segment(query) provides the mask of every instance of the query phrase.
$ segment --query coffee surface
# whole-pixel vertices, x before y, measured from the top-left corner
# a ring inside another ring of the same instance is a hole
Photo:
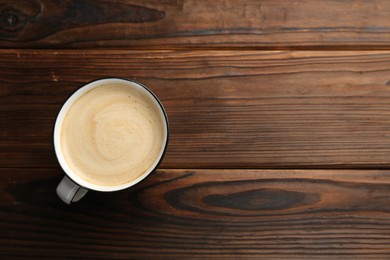
[[[164,122],[160,115],[157,105],[150,100],[143,92],[124,85],[114,85],[110,84],[97,87],[83,94],[71,107],[65,116],[61,130],[61,145],[65,159],[72,170],[80,177],[93,184],[104,186],[113,186],[125,184],[145,173],[156,161],[164,144]]]

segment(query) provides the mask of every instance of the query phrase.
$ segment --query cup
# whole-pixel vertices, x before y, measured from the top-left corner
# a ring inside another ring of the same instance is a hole
[[[163,158],[168,144],[169,134],[169,127],[167,115],[162,104],[153,92],[143,85],[135,81],[116,78],[105,78],[88,83],[79,89],[69,97],[62,107],[56,119],[54,129],[54,149],[59,163],[65,174],[62,180],[57,187],[57,195],[67,204],[78,201],[90,190],[105,192],[111,192],[126,189],[136,184],[145,178],[157,168]]]

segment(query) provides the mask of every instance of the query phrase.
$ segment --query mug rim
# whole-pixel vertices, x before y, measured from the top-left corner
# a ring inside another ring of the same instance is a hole
[[[169,141],[170,129],[167,113],[160,99],[156,95],[156,94],[143,84],[135,80],[117,77],[109,77],[105,78],[99,78],[88,82],[84,84],[67,97],[56,116],[53,128],[53,145],[57,160],[64,174],[72,180],[76,184],[85,189],[103,192],[109,192],[123,190],[131,187],[143,180],[156,170],[161,163],[166,153]],[[143,90],[150,95],[151,100],[154,100],[159,108],[164,120],[165,139],[163,147],[160,151],[159,155],[149,169],[136,178],[124,184],[112,186],[104,186],[91,183],[77,175],[70,167],[66,161],[62,151],[62,148],[60,135],[63,121],[68,111],[73,104],[77,100],[85,93],[104,84],[107,81],[114,81],[127,84],[127,86],[136,87]]]

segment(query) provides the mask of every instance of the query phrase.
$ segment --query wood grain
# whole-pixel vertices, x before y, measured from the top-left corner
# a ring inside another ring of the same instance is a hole
[[[389,0],[321,0],[317,1],[259,0],[25,0],[0,0],[0,259],[350,259],[390,259],[390,47]],[[67,206],[55,194],[55,189],[63,175],[55,157],[52,145],[52,131],[56,115],[66,98],[85,83],[103,77],[119,77],[137,80],[145,84],[159,96],[167,110],[171,128],[170,142],[166,156],[159,169],[137,185],[126,190],[112,193],[89,192],[79,203]]]
[[[0,4],[0,47],[5,48],[103,48],[159,49],[186,48],[225,48],[300,49],[304,48],[341,49],[389,49],[390,35],[390,27],[388,21],[388,14],[390,10],[390,2],[386,0],[374,0],[370,1],[356,0],[339,1],[335,0],[303,1],[242,0],[238,2],[234,0],[209,0],[205,1],[189,0],[168,1],[142,0],[99,1],[85,0],[68,0],[59,2],[55,0],[26,0],[20,1],[2,0]]]
[[[390,239],[390,171],[318,170],[162,170],[153,174],[140,184],[126,191],[107,193],[90,192],[82,201],[69,207],[61,202],[53,193],[61,174],[57,169],[0,169],[0,229],[0,255],[3,260],[12,257],[76,258],[161,259],[238,259],[280,258],[307,259],[385,259],[390,257],[389,243]]]
[[[390,164],[390,88],[389,84],[390,52],[362,52],[252,51],[166,51],[162,52],[124,51],[30,51],[2,50],[0,54],[0,166],[5,167],[57,167],[52,147],[52,129],[56,115],[65,99],[81,85],[96,78],[113,76],[135,79],[149,86],[161,99],[167,110],[171,126],[171,136],[167,154],[163,163],[162,168],[388,168]]]

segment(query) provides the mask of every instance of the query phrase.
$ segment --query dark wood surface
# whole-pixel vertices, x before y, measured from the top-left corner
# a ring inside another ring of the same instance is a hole
[[[151,53],[146,51],[59,51],[3,50],[0,54],[0,77],[2,89],[0,118],[5,123],[1,133],[0,152],[0,164],[5,167],[53,167],[57,165],[52,149],[52,125],[64,100],[81,85],[96,78],[114,76],[135,79],[147,85],[159,96],[167,110],[171,126],[171,139],[167,155],[162,165],[163,168],[381,168],[390,167],[390,126],[390,52],[385,51],[375,52],[351,51],[344,52],[268,51],[164,51]]]
[[[57,169],[24,169],[4,169],[0,171],[1,189],[0,214],[1,242],[1,254],[4,259],[11,257],[44,257],[52,259],[65,258],[182,259],[257,259],[261,258],[324,259],[387,259],[390,252],[388,245],[390,237],[390,207],[389,203],[390,185],[389,171],[367,170],[201,170],[159,170],[145,181],[129,190],[106,194],[91,192],[77,204],[68,207],[53,194],[60,177]]]
[[[148,49],[187,48],[191,47],[204,48],[233,48],[250,47],[267,49],[278,48],[351,48],[388,49],[390,41],[390,28],[388,15],[390,11],[390,2],[386,0],[322,0],[318,1],[266,0],[162,0],[124,0],[114,1],[92,0],[66,0],[62,1],[48,0],[1,0],[0,5],[0,47],[15,48],[68,48],[115,47]]]
[[[0,259],[26,258],[115,259],[390,259],[390,42],[389,1],[232,1],[134,1],[45,0],[23,1],[0,1]],[[125,191],[110,193],[89,192],[79,203],[67,206],[56,197],[55,189],[63,174],[56,160],[52,145],[52,131],[55,117],[66,98],[85,83],[103,77],[120,77],[138,80],[148,86],[159,96],[167,110],[171,128],[171,137],[166,157],[158,170],[141,183]]]

